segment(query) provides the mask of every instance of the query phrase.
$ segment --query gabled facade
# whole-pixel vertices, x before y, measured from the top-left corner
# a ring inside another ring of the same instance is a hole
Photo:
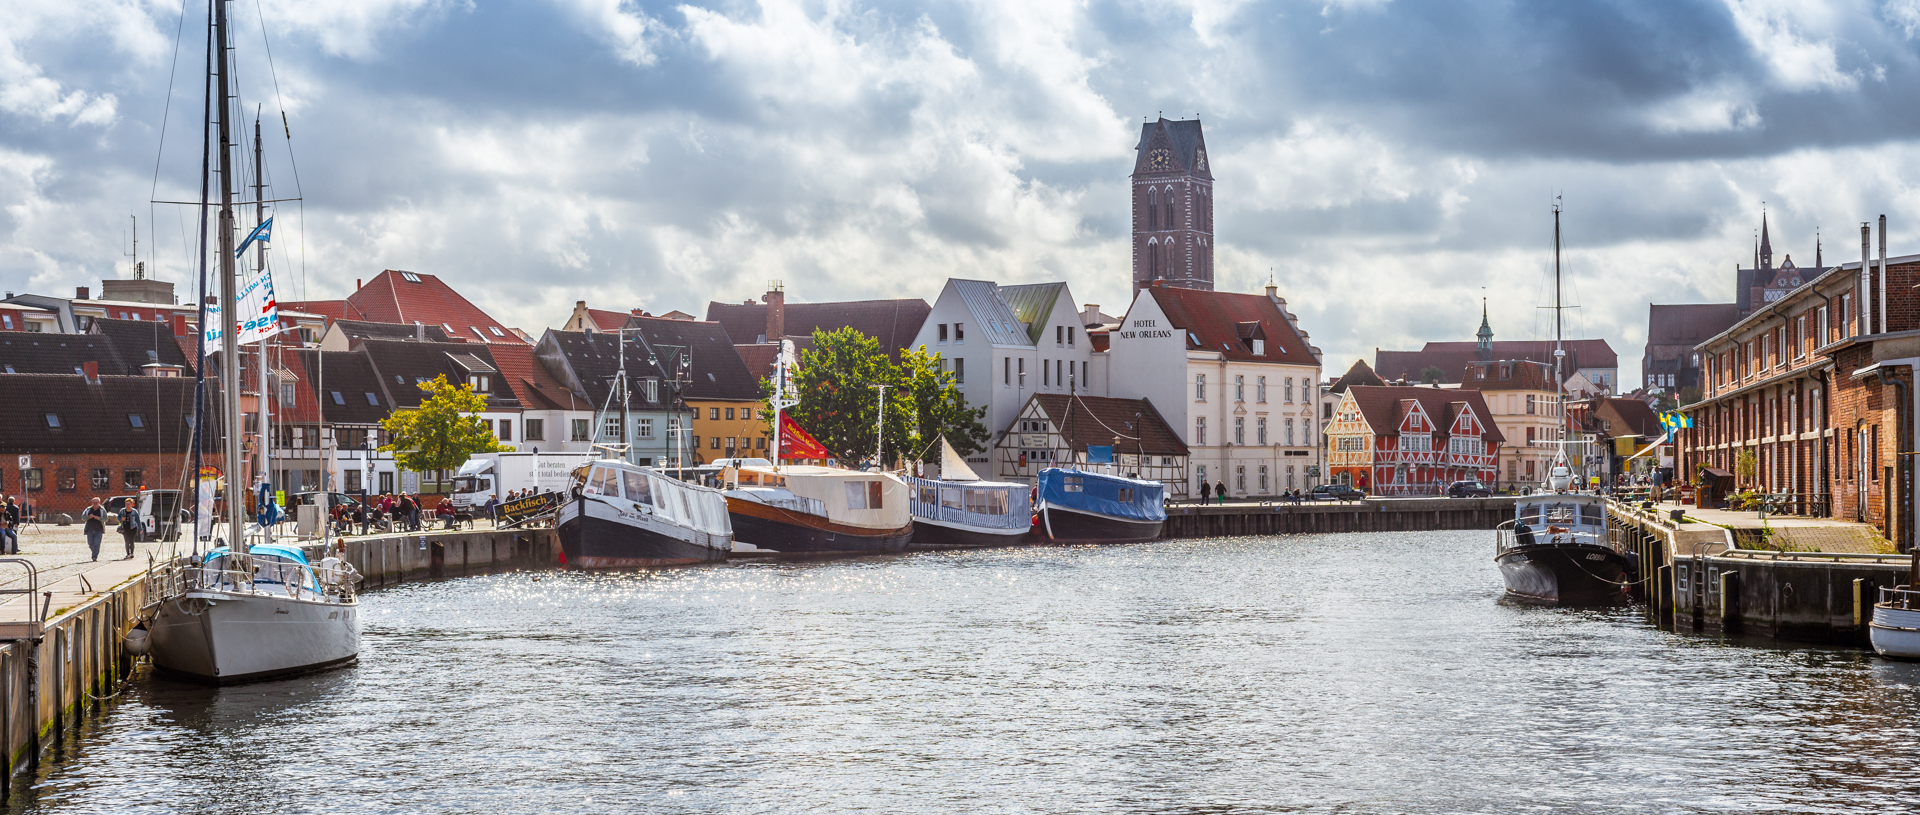
[[[1442,495],[1450,482],[1466,478],[1492,482],[1499,446],[1504,438],[1490,420],[1490,412],[1480,392],[1421,386],[1353,386],[1342,397],[1326,430],[1329,471],[1333,480],[1378,495]]]
[[[683,449],[692,466],[722,458],[765,457],[771,423],[757,418],[761,394],[758,379],[750,373],[721,324],[664,317],[630,316],[622,327],[663,360],[683,349],[688,364],[676,388],[687,419],[687,438]],[[652,371],[667,381],[675,381],[674,371],[658,367]]]
[[[1033,394],[1102,393],[1088,386],[1091,345],[1066,283],[1001,286],[989,281],[949,279],[909,347],[940,355],[942,368],[951,371],[969,406],[988,409],[981,423],[992,429],[1005,429]],[[969,464],[987,464],[987,453],[981,452],[969,457]]]
[[[672,373],[677,372],[679,356],[663,356],[658,348],[650,363],[648,346],[633,334],[621,333],[547,331],[535,347],[535,359],[553,379],[593,408],[595,418],[590,422],[588,446],[597,444],[628,445],[626,460],[642,466],[662,465],[676,457],[677,428],[690,427],[690,411],[675,397]],[[626,386],[624,400],[617,383],[624,368]],[[679,447],[679,455],[686,455],[691,439]]]
[[[1190,450],[1190,494],[1197,494],[1200,480],[1223,485],[1235,496],[1276,495],[1286,490],[1310,488],[1322,459],[1316,408],[1321,358],[1272,286],[1265,295],[1204,291],[1156,285],[1140,291],[1119,328],[1108,333],[1105,392],[1112,397],[1150,399]],[[1263,470],[1269,474],[1264,492],[1258,474]]]
[[[412,324],[416,322],[441,328],[449,339],[483,343],[527,342],[519,333],[502,325],[435,275],[401,270],[385,270],[343,300],[325,301],[282,302],[281,309],[317,315],[329,320],[353,320],[377,323]]]
[[[1470,363],[1462,377],[1462,388],[1479,391],[1488,406],[1491,418],[1507,441],[1498,450],[1497,473],[1489,483],[1499,489],[1516,490],[1541,486],[1556,451],[1551,442],[1557,439],[1561,411],[1559,395],[1553,385],[1550,365],[1529,360],[1493,360]]]

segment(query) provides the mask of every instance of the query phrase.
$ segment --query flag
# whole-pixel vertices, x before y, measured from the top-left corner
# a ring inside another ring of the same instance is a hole
[[[798,424],[791,415],[782,413],[781,434],[782,439],[780,457],[785,458],[812,459],[826,459],[834,456]]]
[[[237,341],[243,344],[258,341],[277,333],[279,329],[277,306],[270,274],[264,271],[246,282],[237,295],[238,308]],[[207,314],[204,338],[208,348],[213,347],[222,341],[219,327],[222,323],[219,305],[210,305],[206,307]]]
[[[263,243],[269,242],[273,220],[270,216],[255,228],[245,239],[236,250],[235,257],[237,258],[243,255],[250,245],[257,240]]]

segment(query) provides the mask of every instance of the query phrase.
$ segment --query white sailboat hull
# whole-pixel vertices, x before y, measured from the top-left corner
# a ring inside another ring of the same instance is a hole
[[[165,671],[203,681],[224,684],[256,680],[325,668],[355,660],[359,649],[358,602],[302,600],[268,592],[194,590],[160,604],[150,628],[155,664]]]
[[[1920,660],[1920,609],[1899,608],[1887,603],[1880,603],[1874,609],[1869,628],[1870,643],[1877,653],[1885,657],[1913,660]]]

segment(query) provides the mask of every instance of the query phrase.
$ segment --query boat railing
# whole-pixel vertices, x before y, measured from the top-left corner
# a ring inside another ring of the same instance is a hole
[[[292,599],[319,601],[332,594],[344,597],[352,594],[352,581],[358,577],[349,563],[323,570],[304,564],[277,560],[248,558],[250,567],[235,564],[231,556],[218,558],[212,563],[196,562],[194,558],[182,556],[156,565],[149,569],[146,578],[149,604],[157,604],[196,591],[256,592],[280,593]]]
[[[821,517],[828,517],[828,512],[825,503],[818,499],[796,496],[788,498],[767,497],[762,500],[768,505]]]
[[[1511,550],[1530,546],[1551,545],[1586,544],[1599,545],[1618,550],[1619,546],[1605,533],[1567,527],[1529,525],[1526,543],[1521,541],[1521,536],[1516,532],[1516,520],[1506,520],[1496,527],[1496,555],[1503,554]]]
[[[1891,587],[1879,587],[1878,592],[1878,606],[1891,609],[1920,610],[1920,589],[1905,585]]]

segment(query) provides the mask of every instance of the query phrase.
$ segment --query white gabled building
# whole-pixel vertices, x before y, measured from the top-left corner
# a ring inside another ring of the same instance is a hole
[[[998,436],[1006,430],[1032,395],[1085,392],[1091,348],[1070,290],[1064,282],[1001,286],[989,281],[949,279],[909,348],[923,348],[941,356],[944,369],[952,371],[969,405],[988,409],[981,422]],[[991,456],[983,450],[968,457],[969,464],[986,464]]]
[[[1189,448],[1189,495],[1197,495],[1200,481],[1225,485],[1231,497],[1276,495],[1288,489],[1306,489],[1323,479],[1309,479],[1309,469],[1323,473],[1318,414],[1321,356],[1271,285],[1263,296],[1152,285],[1140,291],[1118,328],[1108,333],[1104,364],[1106,396],[1149,399]]]

